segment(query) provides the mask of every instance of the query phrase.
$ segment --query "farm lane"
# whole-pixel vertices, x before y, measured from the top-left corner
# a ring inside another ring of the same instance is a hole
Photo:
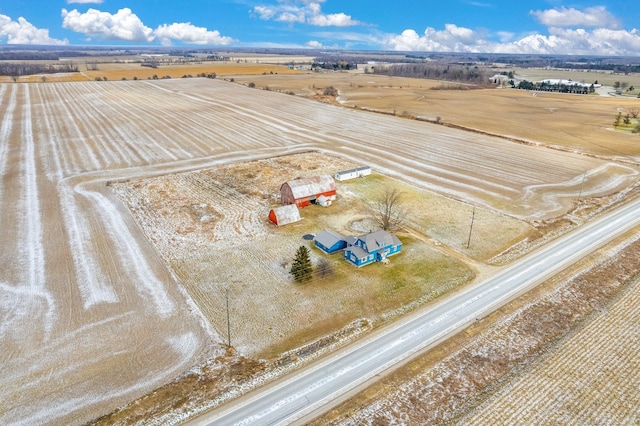
[[[638,177],[633,168],[579,155],[529,147],[445,127],[320,104],[300,98],[210,79],[177,79],[165,81],[11,84],[0,84],[0,215],[2,254],[0,258],[0,360],[5,367],[0,374],[0,422],[29,424],[35,422],[84,423],[152,390],[221,350],[214,333],[124,206],[106,187],[107,180],[147,176],[316,149],[370,165],[379,171],[418,186],[486,206],[516,217],[553,216],[565,212],[580,191],[591,196],[606,195],[627,186]],[[585,171],[589,171],[583,189],[579,183]]]
[[[210,413],[190,423],[194,425],[233,424],[297,424],[311,419],[314,412],[325,412],[346,393],[356,388],[362,389],[362,385],[388,369],[420,351],[441,341],[474,321],[487,315],[504,304],[612,240],[640,224],[640,199],[627,204],[605,216],[576,230],[518,261],[492,277],[444,300],[435,306],[424,309],[357,343],[335,353],[298,373],[263,388],[237,402]]]

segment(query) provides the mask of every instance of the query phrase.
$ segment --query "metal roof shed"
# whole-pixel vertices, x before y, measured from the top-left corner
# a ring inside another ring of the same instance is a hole
[[[341,235],[337,233],[330,230],[324,230],[315,237],[314,242],[317,247],[327,253],[331,254],[343,249],[347,246],[347,242],[345,238]]]
[[[298,208],[295,204],[293,204],[279,207],[272,209],[269,213],[269,220],[277,226],[281,226],[302,220]]]

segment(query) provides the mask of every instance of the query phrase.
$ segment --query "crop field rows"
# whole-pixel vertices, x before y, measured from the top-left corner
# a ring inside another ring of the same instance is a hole
[[[460,423],[466,425],[480,425],[498,421],[503,424],[535,424],[548,423],[568,425],[601,424],[638,424],[640,420],[638,386],[640,382],[640,361],[637,355],[640,350],[640,327],[638,322],[640,307],[637,302],[640,292],[640,280],[636,279],[627,293],[606,310],[602,310],[586,327],[565,342],[560,350],[546,357],[511,383],[500,390]]]
[[[522,218],[540,218],[565,213],[581,189],[584,196],[605,195],[625,187],[638,177],[635,169],[579,155],[539,149],[432,125],[314,103],[303,99],[210,79],[182,79],[178,80],[75,83],[0,84],[0,215],[2,255],[0,259],[0,350],[0,422],[31,424],[36,422],[83,423],[157,387],[193,365],[222,351],[217,334],[177,282],[173,273],[148,240],[123,203],[106,186],[107,182],[197,169],[308,150],[327,151],[413,184]],[[244,232],[248,218],[239,213],[232,235]]]

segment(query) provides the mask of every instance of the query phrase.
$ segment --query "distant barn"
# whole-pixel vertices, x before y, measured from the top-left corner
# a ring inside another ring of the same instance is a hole
[[[283,183],[280,189],[282,205],[289,205],[294,204],[300,207],[307,207],[310,203],[319,201],[324,205],[329,205],[332,201],[336,199],[336,187],[335,182],[330,175],[322,175],[306,178],[293,180]]]
[[[298,208],[295,204],[291,204],[275,208],[270,211],[268,216],[269,220],[277,226],[281,226],[299,221],[301,220]]]
[[[366,176],[371,174],[371,168],[367,166],[356,168],[348,170],[337,172],[335,175],[335,180],[342,181],[355,178],[362,177]]]

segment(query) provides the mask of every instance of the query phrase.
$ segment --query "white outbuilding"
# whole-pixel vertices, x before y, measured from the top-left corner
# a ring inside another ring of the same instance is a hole
[[[338,172],[335,175],[335,180],[340,181],[367,176],[371,174],[371,168],[368,166],[364,166],[352,169]]]

